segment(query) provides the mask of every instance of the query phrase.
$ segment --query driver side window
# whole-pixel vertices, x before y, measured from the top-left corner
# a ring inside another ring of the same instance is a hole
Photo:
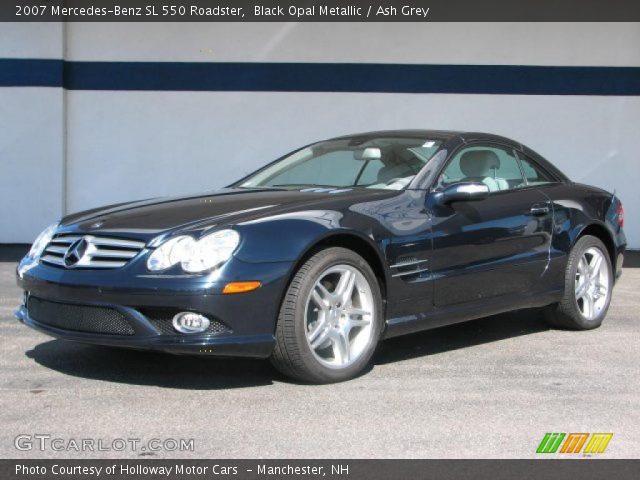
[[[488,186],[490,192],[503,191],[521,187],[525,184],[518,162],[512,151],[497,146],[475,146],[465,148],[458,152],[449,163],[438,180],[438,188],[442,189],[452,184],[462,182],[474,182],[483,183]]]

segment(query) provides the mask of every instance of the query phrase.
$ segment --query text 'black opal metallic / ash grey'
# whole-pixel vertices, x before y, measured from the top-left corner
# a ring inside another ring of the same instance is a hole
[[[323,141],[299,149],[223,190],[191,196],[119,204],[69,215],[43,233],[18,267],[18,283],[25,290],[24,303],[16,314],[23,323],[55,337],[89,343],[188,354],[270,357],[277,368],[295,378],[318,383],[352,378],[364,369],[381,339],[521,308],[539,307],[553,325],[579,329],[598,327],[606,314],[614,284],[621,271],[625,245],[622,204],[612,193],[573,182],[542,157],[515,141],[489,134],[417,130],[364,133]]]

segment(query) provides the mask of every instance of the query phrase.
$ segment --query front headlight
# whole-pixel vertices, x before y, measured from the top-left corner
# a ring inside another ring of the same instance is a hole
[[[152,271],[159,271],[164,270],[176,264],[181,262],[184,258],[188,258],[195,242],[193,238],[189,236],[180,236],[171,239],[165,242],[154,251],[147,261],[147,268]]]
[[[26,256],[32,259],[38,259],[48,244],[52,239],[58,226],[57,222],[56,224],[50,225],[37,236],[30,250]]]
[[[199,273],[213,269],[229,259],[237,247],[240,241],[240,236],[236,231],[228,229],[215,232],[196,240],[189,236],[181,236],[173,238],[165,242],[154,251],[147,261],[147,268],[152,271],[161,271],[180,263],[183,270],[188,273]]]

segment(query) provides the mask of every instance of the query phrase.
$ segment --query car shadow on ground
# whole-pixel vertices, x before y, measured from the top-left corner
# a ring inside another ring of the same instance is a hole
[[[52,340],[41,343],[26,353],[27,357],[46,367],[67,375],[112,382],[180,389],[207,390],[241,388],[270,385],[275,381],[290,382],[271,367],[268,361],[248,359],[226,359],[206,357],[184,356],[93,346],[59,340]],[[509,313],[387,340],[381,346],[374,359],[372,367],[414,358],[432,355],[472,346],[540,332],[548,329],[539,311],[532,310]]]
[[[544,320],[542,312],[538,309],[529,309],[506,313],[436,329],[419,332],[409,335],[389,339],[382,343],[374,361],[375,365],[381,365],[424,356],[436,354],[535,333],[546,331],[550,328]]]
[[[41,343],[26,353],[27,357],[48,368],[73,376],[112,382],[180,389],[207,390],[239,388],[272,384],[278,375],[267,361],[237,358],[233,359],[165,354],[160,352],[141,351],[88,345],[55,339]]]

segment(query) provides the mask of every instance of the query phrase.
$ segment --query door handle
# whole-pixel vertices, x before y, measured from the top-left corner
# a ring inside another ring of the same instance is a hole
[[[532,215],[539,216],[545,215],[549,213],[550,209],[548,205],[535,205],[531,207],[530,212]]]

